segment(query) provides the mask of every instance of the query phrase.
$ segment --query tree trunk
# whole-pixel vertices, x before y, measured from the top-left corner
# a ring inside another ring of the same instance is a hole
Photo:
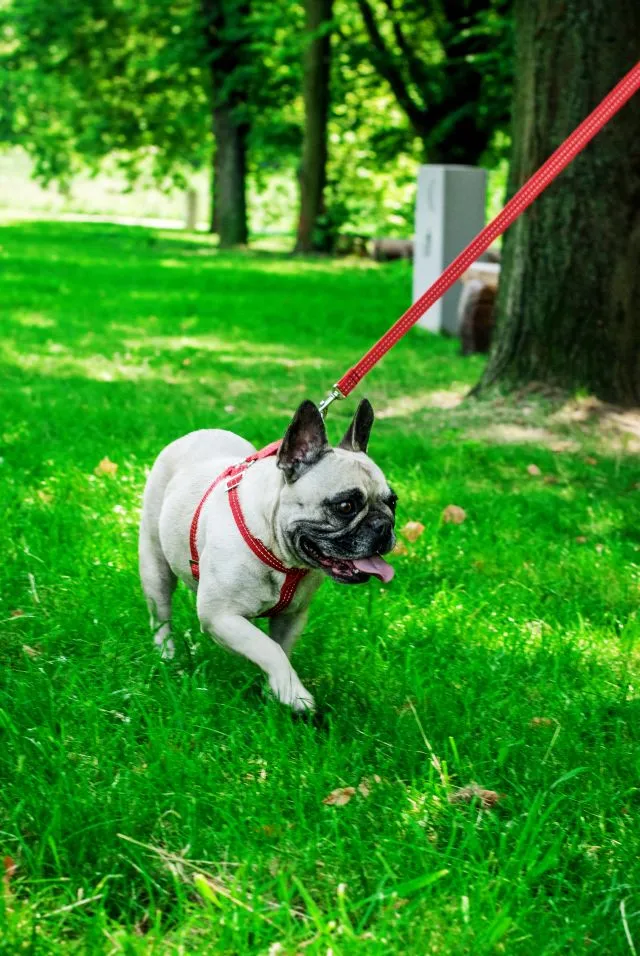
[[[214,146],[213,154],[211,159],[210,176],[210,223],[209,232],[212,234],[218,234],[219,230],[217,219],[218,201],[216,193],[219,176],[217,168],[217,151]]]
[[[213,124],[216,147],[216,181],[214,191],[214,204],[213,223],[219,236],[220,249],[247,244],[248,236],[246,194],[246,177],[248,128],[246,124],[239,123],[230,108],[219,108],[214,111]]]
[[[247,150],[249,127],[246,83],[242,76],[251,60],[248,29],[250,7],[249,0],[202,0],[205,40],[210,68],[212,124],[215,146],[211,195],[212,202],[210,231],[219,234],[220,249],[246,244],[248,237],[246,192]]]
[[[307,44],[304,61],[303,93],[305,113],[305,122],[300,181],[300,211],[295,252],[327,251],[331,239],[321,221],[324,211],[324,192],[326,184],[327,144],[327,131],[330,97],[330,72],[331,38],[328,26],[332,15],[332,0],[305,0]]]
[[[510,231],[506,242],[499,296],[497,337],[487,370],[475,392],[495,383],[510,388],[533,382],[570,390],[584,388],[602,399],[625,405],[640,404],[640,98],[637,94]],[[514,142],[510,180],[511,193],[522,184],[631,67],[640,56],[640,3],[636,0],[563,0],[516,0],[517,61],[514,112]]]

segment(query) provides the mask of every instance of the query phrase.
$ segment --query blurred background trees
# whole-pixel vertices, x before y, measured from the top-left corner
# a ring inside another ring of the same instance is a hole
[[[37,178],[67,186],[82,167],[96,171],[109,156],[132,183],[145,171],[163,188],[185,187],[194,170],[210,167],[212,183],[211,229],[219,233],[221,246],[244,244],[248,238],[247,190],[262,191],[275,178],[298,185],[297,247],[304,251],[332,249],[338,232],[382,233],[410,231],[415,173],[419,161],[497,163],[506,153],[511,74],[511,15],[506,0],[334,0],[65,0],[7,0],[0,12],[0,142],[21,144],[32,157]]]
[[[368,60],[389,85],[415,136],[420,142],[423,162],[477,164],[484,159],[497,131],[505,128],[509,115],[511,91],[511,34],[507,3],[482,0],[448,0],[447,4],[432,0],[386,0],[378,6],[371,0],[356,0],[365,30],[351,48],[356,57]]]

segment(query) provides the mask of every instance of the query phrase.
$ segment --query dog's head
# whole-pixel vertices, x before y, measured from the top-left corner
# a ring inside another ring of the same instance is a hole
[[[321,570],[341,583],[362,583],[374,575],[387,582],[393,575],[393,568],[380,556],[393,549],[396,497],[380,469],[366,454],[368,441],[374,418],[371,404],[366,399],[361,401],[349,428],[339,445],[333,449],[329,444],[323,418],[312,401],[302,402],[285,435],[277,456],[277,465],[284,472],[285,484],[280,499],[278,521],[288,547],[300,564]]]

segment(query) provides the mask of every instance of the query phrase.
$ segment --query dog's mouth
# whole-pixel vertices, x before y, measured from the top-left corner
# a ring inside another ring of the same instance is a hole
[[[354,584],[367,582],[371,576],[375,576],[385,583],[391,581],[395,573],[394,568],[378,554],[360,558],[349,559],[323,555],[319,548],[308,537],[301,537],[300,542],[300,549],[311,564],[321,569],[328,575],[338,582]]]

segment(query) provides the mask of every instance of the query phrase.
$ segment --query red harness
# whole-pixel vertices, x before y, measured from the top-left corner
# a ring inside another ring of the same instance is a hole
[[[208,486],[195,511],[190,528],[190,567],[195,581],[199,580],[199,557],[197,547],[197,531],[200,514],[209,495],[220,482],[226,481],[231,511],[238,529],[245,542],[257,557],[270,568],[285,575],[277,604],[272,608],[258,616],[274,616],[284,611],[292,601],[299,583],[308,573],[307,569],[288,568],[257,538],[248,530],[239,501],[238,486],[247,470],[253,462],[277,454],[281,441],[276,441],[248,457],[238,464],[229,466]]]

